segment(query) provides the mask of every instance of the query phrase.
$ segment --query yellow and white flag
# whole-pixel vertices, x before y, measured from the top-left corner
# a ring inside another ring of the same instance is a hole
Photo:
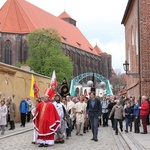
[[[31,79],[31,83],[30,92],[30,97],[33,97],[34,99],[34,82],[35,84],[34,78],[32,73]]]

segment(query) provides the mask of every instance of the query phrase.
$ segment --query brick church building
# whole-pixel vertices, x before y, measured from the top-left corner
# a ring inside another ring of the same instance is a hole
[[[93,47],[79,29],[76,25],[76,21],[68,15],[65,11],[57,17],[43,10],[24,0],[7,0],[0,10],[0,61],[11,65],[17,62],[25,62],[28,57],[27,35],[37,29],[52,28],[58,31],[61,37],[62,46],[62,50],[64,51],[66,55],[70,57],[74,63],[74,67],[73,76],[76,76],[83,73],[88,72],[92,72],[100,74],[110,80],[112,68],[111,61],[111,55],[102,52],[98,46]]]
[[[125,27],[125,37],[126,55],[126,59],[129,64],[129,69],[127,77],[127,90],[128,96],[134,96],[139,99],[139,96],[145,95],[150,98],[150,1],[148,0],[128,0],[127,6],[122,20],[122,23]]]

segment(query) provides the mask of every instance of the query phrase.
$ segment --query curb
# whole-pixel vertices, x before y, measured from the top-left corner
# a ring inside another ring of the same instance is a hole
[[[131,150],[145,150],[145,149],[133,136],[129,133],[120,133],[121,136],[127,144]]]
[[[4,133],[4,135],[0,137],[0,139],[4,139],[8,137],[14,136],[20,134],[34,130],[32,129],[34,128],[30,128],[23,130],[14,132],[6,135]]]
[[[128,146],[131,150],[138,150],[136,146],[134,144],[127,136],[128,135],[122,135],[125,133],[120,133],[121,136],[124,140]]]

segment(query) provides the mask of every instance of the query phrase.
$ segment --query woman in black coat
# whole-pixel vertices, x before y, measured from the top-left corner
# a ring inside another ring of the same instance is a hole
[[[112,97],[111,101],[108,106],[109,112],[109,114],[114,106],[115,105],[116,105],[115,99],[113,98]],[[114,122],[114,114],[113,114],[110,119],[111,120],[112,128],[115,129]]]

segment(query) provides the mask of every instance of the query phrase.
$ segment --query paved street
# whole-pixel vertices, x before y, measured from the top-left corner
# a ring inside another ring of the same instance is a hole
[[[6,131],[6,134],[5,134],[2,139],[2,135],[0,135],[0,150],[32,150],[43,149],[62,150],[105,150],[129,150],[129,148],[125,141],[123,140],[121,135],[120,134],[116,136],[111,128],[112,127],[99,127],[99,134],[98,138],[99,140],[98,142],[92,141],[90,140],[92,136],[91,131],[90,131],[82,136],[76,136],[74,131],[72,134],[72,138],[71,136],[70,139],[66,140],[64,144],[56,144],[47,148],[38,148],[38,145],[31,144],[31,143],[33,136],[33,131],[29,130],[26,132],[19,134],[20,130],[26,130],[24,129],[29,127],[21,128],[19,126],[14,130],[18,130],[18,134],[13,136],[9,136],[8,132],[14,132],[12,131]],[[30,126],[31,128],[32,124],[30,124]]]

